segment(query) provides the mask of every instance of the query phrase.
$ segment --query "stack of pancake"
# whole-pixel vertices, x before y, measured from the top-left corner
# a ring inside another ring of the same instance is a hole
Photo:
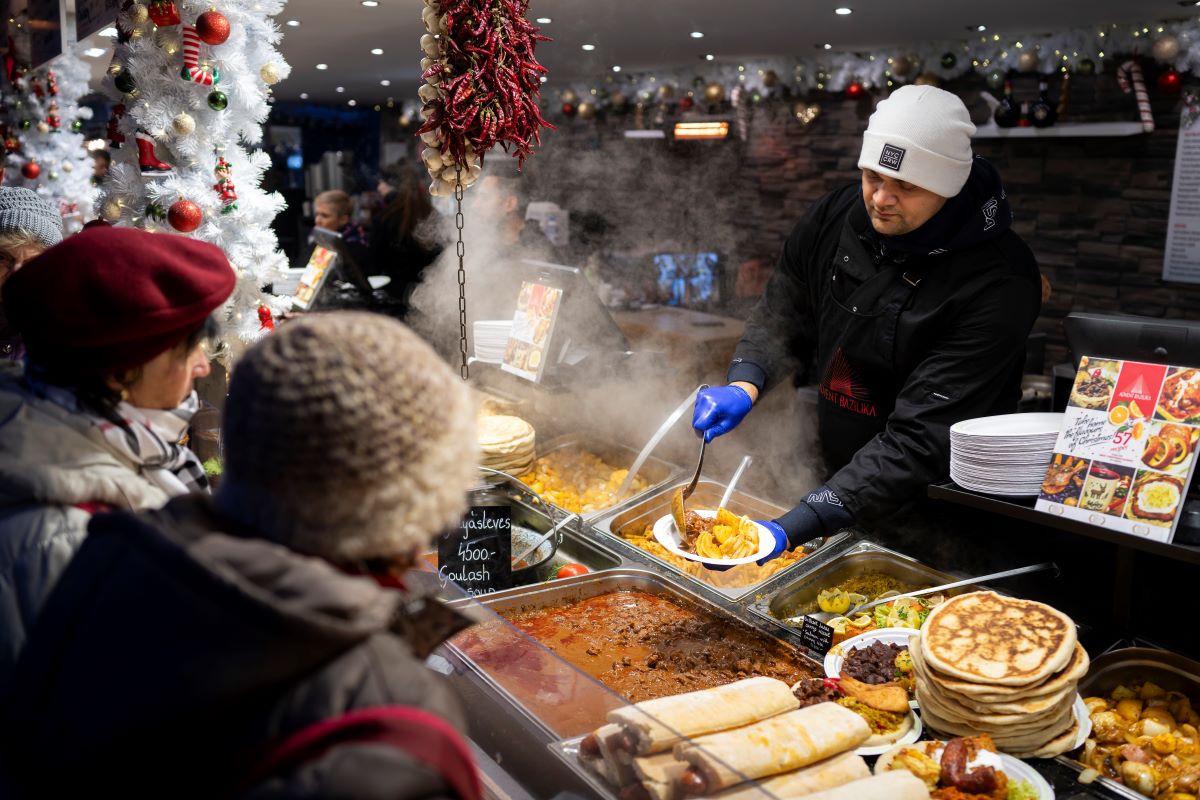
[[[1000,596],[992,592],[978,592],[953,598],[932,611],[919,635],[911,638],[910,649],[916,676],[916,695],[925,724],[942,733],[957,736],[991,735],[999,749],[1021,758],[1049,758],[1071,750],[1080,726],[1073,709],[1077,684],[1087,671],[1090,660],[1078,640],[1072,619],[1045,604]]]
[[[535,458],[535,430],[529,423],[519,417],[502,415],[480,415],[477,420],[478,437],[481,450],[480,465],[516,476],[524,474],[531,469]]]

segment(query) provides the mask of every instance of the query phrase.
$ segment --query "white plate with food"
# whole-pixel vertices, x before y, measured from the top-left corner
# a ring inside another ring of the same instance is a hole
[[[767,556],[773,551],[776,543],[774,534],[766,527],[745,517],[737,517],[727,512],[717,521],[718,512],[711,510],[699,510],[694,513],[704,520],[714,520],[711,529],[698,532],[692,539],[694,549],[689,549],[684,542],[684,538],[670,513],[659,519],[653,527],[654,537],[661,545],[674,554],[686,559],[716,566],[733,566],[754,562]],[[722,527],[733,528],[732,524],[722,526],[721,522],[738,522],[738,528],[727,532],[717,530]],[[729,552],[728,557],[711,557],[701,553]]]
[[[846,655],[850,650],[868,647],[877,641],[885,645],[894,645],[904,648],[909,647],[909,638],[919,633],[916,629],[908,628],[884,628],[869,631],[850,638],[835,646],[828,652],[824,660],[825,673],[828,677],[836,678],[841,675]]]
[[[1049,783],[1030,765],[1009,755],[978,747],[988,737],[969,737],[949,740],[945,742],[931,741],[908,744],[901,743],[889,748],[877,761],[873,771],[877,776],[893,770],[907,770],[925,782],[930,791],[952,788],[971,795],[987,795],[997,791],[1001,777],[1008,785],[1008,797],[1023,800],[1054,800],[1055,794]]]
[[[853,752],[860,756],[878,756],[898,746],[915,743],[920,739],[924,731],[924,727],[920,717],[916,710],[917,704],[911,702],[910,721],[911,727],[899,738],[891,742],[877,745],[865,745],[858,748]]]

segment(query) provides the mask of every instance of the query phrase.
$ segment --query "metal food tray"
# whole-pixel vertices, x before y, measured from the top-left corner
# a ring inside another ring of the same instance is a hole
[[[741,601],[783,575],[793,575],[819,553],[824,554],[849,538],[849,534],[841,533],[826,537],[820,537],[804,544],[807,555],[797,563],[780,572],[743,586],[727,587],[706,583],[620,537],[619,531],[631,526],[644,527],[671,513],[671,499],[677,484],[671,484],[643,494],[640,500],[607,512],[592,523],[595,529],[605,536],[611,537],[638,557],[670,571],[691,583],[735,601]],[[755,519],[772,519],[784,513],[785,509],[736,489],[727,505],[729,511]],[[687,503],[702,507],[716,507],[724,493],[725,486],[711,481],[700,481]],[[724,573],[712,572],[715,580]]]
[[[579,447],[592,453],[616,469],[629,469],[640,451],[627,446],[602,440],[592,435],[573,433],[556,437],[543,444],[539,442],[536,449],[536,456],[540,458],[562,450]],[[647,481],[648,487],[644,491],[632,495],[607,508],[581,514],[585,523],[590,523],[602,516],[623,508],[656,491],[666,484],[677,482],[683,474],[683,468],[650,455],[638,472]],[[555,506],[566,513],[565,509]]]
[[[750,605],[750,611],[757,616],[789,630],[796,630],[781,621],[785,618],[796,614],[790,610],[814,601],[820,590],[834,585],[856,574],[868,571],[883,572],[911,585],[916,589],[953,582],[956,577],[932,568],[906,555],[868,541],[861,541],[817,563],[798,576],[782,577],[777,581],[772,581],[765,592]],[[972,586],[950,591],[951,595],[972,591]]]
[[[668,577],[639,569],[625,568],[559,580],[551,583],[502,591],[473,600],[453,600],[449,605],[456,608],[476,602],[498,614],[513,611],[528,611],[561,605],[616,591],[638,590],[664,597],[688,609],[708,615],[728,624],[737,626],[766,641],[794,652],[797,660],[811,668],[816,675],[821,674],[821,663],[790,642],[741,618],[695,591],[672,583]],[[447,648],[495,693],[533,722],[550,738],[560,740],[567,737],[549,726],[452,641]],[[626,701],[604,686],[577,670],[581,676],[595,684],[597,693],[606,693],[616,701],[613,708],[624,705]],[[598,726],[604,723],[602,719],[596,721]]]
[[[1119,684],[1150,680],[1169,691],[1178,691],[1187,695],[1195,704],[1200,705],[1200,663],[1168,651],[1142,647],[1131,647],[1108,651],[1092,660],[1087,676],[1079,684],[1079,694],[1084,697],[1106,695]],[[1118,795],[1133,800],[1149,800],[1146,796],[1104,776],[1095,781]],[[1086,768],[1066,754],[1055,759],[1076,772],[1081,772]]]

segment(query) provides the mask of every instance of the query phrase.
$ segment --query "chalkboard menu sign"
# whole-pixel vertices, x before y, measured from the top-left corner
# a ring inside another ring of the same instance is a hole
[[[512,510],[510,506],[473,506],[461,522],[459,528],[442,535],[438,544],[438,570],[442,586],[452,581],[473,597],[511,588],[512,584],[511,553]]]
[[[800,637],[805,647],[822,656],[828,653],[833,645],[834,628],[810,616],[804,616],[799,631]]]

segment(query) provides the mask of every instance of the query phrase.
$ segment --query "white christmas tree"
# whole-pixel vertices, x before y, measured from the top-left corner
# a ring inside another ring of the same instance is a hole
[[[284,207],[282,196],[261,190],[262,175],[270,166],[270,157],[259,148],[272,85],[288,76],[290,68],[277,50],[282,34],[271,18],[282,11],[286,0],[152,0],[148,5],[132,4],[118,17],[118,42],[103,88],[115,105],[108,131],[114,159],[100,205],[100,217],[112,223],[193,236],[223,249],[238,275],[237,287],[227,306],[225,339],[233,354],[268,331],[271,315],[285,311],[290,302],[264,293],[263,287],[282,278],[288,265],[269,223]]]
[[[92,161],[86,150],[81,129],[83,120],[91,119],[91,108],[79,106],[78,102],[88,91],[89,67],[72,51],[67,51],[49,64],[35,70],[18,70],[13,92],[6,96],[9,132],[5,139],[5,184],[30,188],[59,208],[67,234],[79,231],[84,222],[93,217],[93,201],[97,193],[92,183]]]

